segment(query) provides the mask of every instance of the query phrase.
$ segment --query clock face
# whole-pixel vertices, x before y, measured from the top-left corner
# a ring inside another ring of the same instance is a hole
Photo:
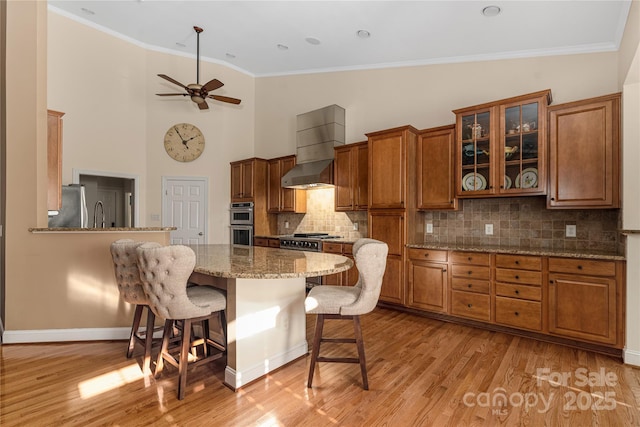
[[[189,162],[198,158],[204,150],[205,144],[204,137],[201,131],[194,125],[186,123],[174,124],[167,131],[164,138],[164,146],[168,155],[174,159],[181,162]]]

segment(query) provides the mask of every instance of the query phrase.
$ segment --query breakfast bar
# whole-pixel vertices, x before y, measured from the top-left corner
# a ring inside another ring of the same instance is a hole
[[[341,255],[250,246],[232,245],[190,245],[196,254],[196,265],[189,281],[196,284],[212,286],[226,291],[227,301],[227,365],[225,371],[225,384],[235,390],[308,353],[306,338],[306,321],[304,303],[307,277],[321,276],[345,271],[353,267],[353,261]]]

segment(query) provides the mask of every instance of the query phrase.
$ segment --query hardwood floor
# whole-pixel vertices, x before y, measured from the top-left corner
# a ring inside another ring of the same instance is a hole
[[[107,425],[130,426],[200,426],[207,425],[230,426],[493,426],[497,425],[556,426],[640,426],[640,370],[609,357],[557,345],[443,322],[380,308],[361,318],[366,350],[370,391],[362,390],[358,364],[319,364],[312,389],[306,389],[308,357],[300,359],[235,393],[223,385],[224,361],[189,371],[185,400],[176,399],[177,372],[168,366],[164,376],[157,380],[141,375],[142,353],[138,347],[135,359],[125,359],[126,341],[56,344],[4,345],[0,347],[0,426],[80,426]],[[326,321],[325,331],[344,335],[352,332],[352,323]],[[355,354],[355,346],[336,345],[333,354]],[[308,316],[307,339],[311,342],[315,318]],[[330,347],[323,347],[323,353],[331,354]]]

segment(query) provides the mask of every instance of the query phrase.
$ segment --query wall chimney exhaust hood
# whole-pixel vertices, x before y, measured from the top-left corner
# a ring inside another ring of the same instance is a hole
[[[291,188],[307,189],[333,186],[333,162],[335,146],[344,145],[345,139],[345,109],[335,104],[297,116],[296,151],[296,166],[283,176],[281,182],[282,187]]]

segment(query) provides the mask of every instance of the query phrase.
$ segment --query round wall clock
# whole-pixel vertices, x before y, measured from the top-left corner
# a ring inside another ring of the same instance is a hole
[[[186,123],[179,123],[170,127],[165,134],[164,141],[164,146],[168,155],[174,159],[181,162],[189,162],[198,158],[204,150],[205,142],[202,132],[194,125]]]

